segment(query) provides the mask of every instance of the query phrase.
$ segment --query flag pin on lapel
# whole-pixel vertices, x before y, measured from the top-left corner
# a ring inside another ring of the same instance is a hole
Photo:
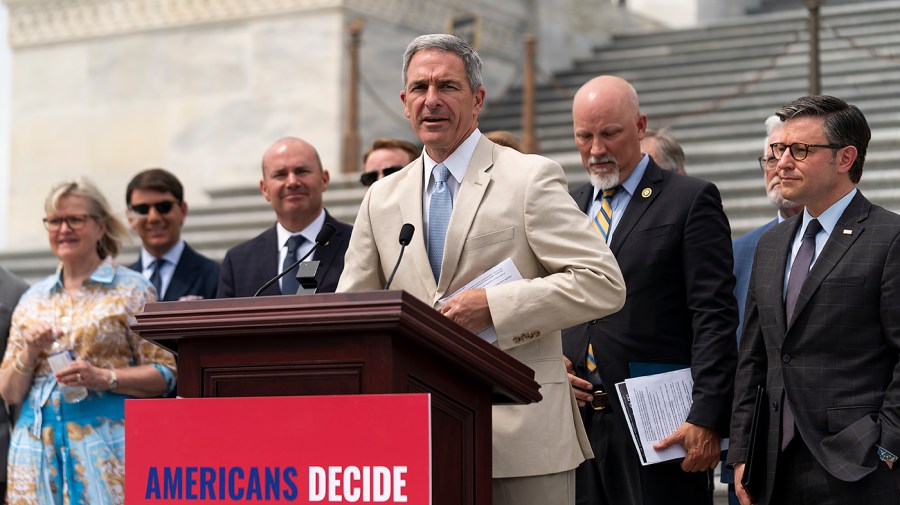
[[[641,193],[641,194],[643,198],[647,198],[651,196],[652,192],[653,191],[649,188],[644,188]]]
[[[844,229],[843,232],[844,235],[852,235],[852,230],[848,229]]]

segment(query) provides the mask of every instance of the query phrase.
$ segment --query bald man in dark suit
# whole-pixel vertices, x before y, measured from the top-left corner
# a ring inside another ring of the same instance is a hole
[[[571,192],[580,208],[588,214],[585,223],[606,238],[626,280],[626,305],[617,313],[568,329],[563,333],[564,353],[574,365],[573,372],[594,389],[593,402],[581,410],[595,456],[577,469],[578,504],[712,504],[712,470],[720,461],[720,442],[728,430],[736,354],[735,333],[737,322],[730,230],[717,188],[710,182],[662,170],[650,156],[641,152],[640,141],[646,129],[647,117],[641,113],[636,92],[628,82],[617,77],[601,76],[586,83],[577,93],[573,105],[575,141],[592,182]],[[664,443],[683,446],[689,454],[683,460],[642,466],[632,440],[614,386],[628,377],[689,366],[693,379],[693,403],[686,421]],[[596,371],[589,370],[588,344],[593,348]],[[607,211],[613,212],[610,224],[601,221]]]

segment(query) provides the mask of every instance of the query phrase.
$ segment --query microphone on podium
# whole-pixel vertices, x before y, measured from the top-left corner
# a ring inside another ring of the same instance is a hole
[[[385,291],[389,289],[403,256],[404,251],[406,246],[410,244],[415,230],[414,225],[407,223],[402,226],[399,236],[399,242],[401,246],[401,251],[390,275],[384,287]]]
[[[275,277],[269,280],[257,290],[253,297],[257,296],[264,290],[276,282],[293,269],[305,260],[320,246],[326,245],[330,240],[336,231],[335,227],[329,223],[325,223],[316,237],[314,246],[302,257],[281,272]]]

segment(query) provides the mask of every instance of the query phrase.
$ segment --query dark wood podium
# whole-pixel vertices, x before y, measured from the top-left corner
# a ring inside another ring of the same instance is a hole
[[[179,395],[186,397],[222,397],[413,393],[430,393],[432,400],[432,495],[434,504],[491,504],[491,403],[530,403],[541,399],[532,370],[441,315],[428,306],[402,291],[371,292],[151,303],[137,316],[133,329],[143,337],[177,353]],[[350,412],[346,414],[365,416],[366,412]]]

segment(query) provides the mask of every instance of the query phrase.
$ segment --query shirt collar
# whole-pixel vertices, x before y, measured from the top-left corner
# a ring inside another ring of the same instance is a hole
[[[482,135],[477,127],[464,142],[452,153],[448,157],[443,163],[448,169],[453,178],[460,184],[463,180],[474,153],[476,147]],[[430,158],[424,148],[423,150],[424,172],[424,187],[428,188],[428,183],[434,168],[438,163]]]
[[[115,278],[115,272],[116,268],[112,256],[107,256],[93,272],[86,282],[88,284],[93,283],[107,285],[112,284]],[[57,267],[55,281],[50,291],[58,291],[64,289],[63,278],[63,264],[61,262]]]
[[[276,223],[277,237],[279,249],[286,246],[288,239],[295,235],[302,235],[309,243],[314,244],[317,236],[324,224],[325,218],[325,212],[322,208],[319,215],[305,228],[297,233],[292,233],[281,225],[281,223]]]
[[[809,214],[808,209],[804,208],[802,225],[798,233],[802,233],[806,228],[809,222],[813,219],[817,219],[825,232],[830,236],[838,221],[848,206],[855,195],[859,191],[854,187],[849,193],[833,204],[819,216],[814,218]]]
[[[180,240],[161,257],[173,265],[177,265],[183,252],[185,247],[185,243],[183,239],[178,239]],[[144,248],[142,246],[141,253],[142,270],[147,270],[154,261],[158,258],[154,256]]]

